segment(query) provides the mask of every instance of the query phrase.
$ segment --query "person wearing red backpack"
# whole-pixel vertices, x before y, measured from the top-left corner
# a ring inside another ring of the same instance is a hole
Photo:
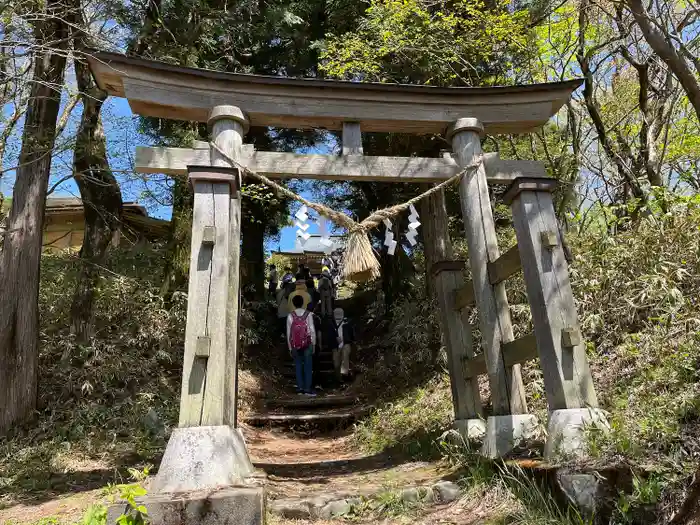
[[[294,359],[297,385],[297,393],[315,397],[316,395],[313,389],[312,359],[316,342],[316,333],[311,312],[304,307],[305,299],[300,293],[292,297],[292,303],[295,309],[287,316],[287,340],[290,353]]]

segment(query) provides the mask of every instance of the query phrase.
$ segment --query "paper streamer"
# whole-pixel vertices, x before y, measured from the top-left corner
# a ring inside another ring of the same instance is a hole
[[[309,219],[307,205],[302,205],[296,213],[295,216],[298,220],[294,223],[297,228],[296,235],[302,239],[302,246],[309,239],[311,235],[307,231],[310,225],[305,222]]]
[[[385,235],[384,245],[388,247],[388,255],[394,255],[396,247],[398,243],[394,239],[394,234],[392,229],[393,225],[390,219],[386,218],[383,221],[386,228]]]
[[[417,229],[421,224],[418,219],[419,219],[419,215],[414,205],[412,203],[409,207],[410,211],[408,218],[409,221],[408,230],[405,236],[411,246],[415,246],[417,244],[416,237],[418,233]]]

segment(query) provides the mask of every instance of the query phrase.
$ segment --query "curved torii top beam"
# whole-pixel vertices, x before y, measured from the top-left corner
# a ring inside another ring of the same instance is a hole
[[[520,86],[474,88],[468,87],[447,88],[411,85],[368,83],[314,79],[303,79],[228,73],[179,66],[118,54],[94,51],[88,54],[89,64],[99,87],[114,96],[127,98],[133,112],[141,115],[173,119],[206,122],[212,108],[221,105],[234,105],[246,112],[253,126],[341,129],[343,122],[361,122],[362,131],[410,133],[444,133],[447,126],[463,116],[479,119],[488,134],[527,132],[542,125],[561,108],[580,84],[581,80]]]

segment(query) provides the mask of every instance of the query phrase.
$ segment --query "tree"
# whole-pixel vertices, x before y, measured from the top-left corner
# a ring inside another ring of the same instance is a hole
[[[88,66],[82,56],[89,47],[90,40],[80,1],[76,0],[74,8],[74,67],[82,108],[82,116],[75,142],[73,167],[75,181],[79,188],[84,210],[85,226],[83,242],[80,253],[81,264],[71,307],[71,330],[76,334],[79,341],[86,341],[94,334],[94,300],[102,266],[111,242],[119,232],[121,223],[122,201],[120,188],[109,166],[106,142],[100,111],[108,95],[96,85]]]
[[[8,431],[16,423],[30,416],[36,405],[38,356],[38,320],[39,267],[42,244],[42,232],[45,202],[63,84],[69,38],[69,9],[63,0],[46,0],[41,9],[30,17],[34,40],[31,50],[33,75],[25,118],[22,144],[17,175],[0,264],[0,362],[4,364],[0,368],[0,434]]]
[[[698,41],[696,30],[700,13],[693,3],[682,5],[677,2],[666,2],[662,0],[653,1],[649,3],[652,13],[641,0],[627,0],[626,3],[648,44],[673,73],[680,83],[695,111],[700,120],[700,82],[697,77],[700,72],[700,56],[697,49]]]

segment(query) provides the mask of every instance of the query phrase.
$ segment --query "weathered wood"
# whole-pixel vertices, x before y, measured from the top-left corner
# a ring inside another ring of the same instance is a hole
[[[536,359],[538,355],[536,343],[536,339],[534,334],[529,334],[503,345],[503,358],[505,365],[510,367],[518,365],[530,360]],[[482,353],[474,357],[465,360],[463,364],[466,377],[472,378],[483,374],[487,374],[485,355]]]
[[[212,183],[194,181],[194,199],[191,244],[190,271],[188,290],[188,302],[182,388],[179,421],[179,427],[200,426],[206,379],[206,360],[196,357],[199,337],[207,336],[207,321],[209,294],[211,283],[211,262],[214,246],[202,243],[204,226],[214,224],[214,201]]]
[[[217,106],[212,109],[209,118],[209,125],[212,131],[212,140],[220,150],[224,152],[233,159],[237,160],[242,158],[243,137],[249,125],[248,120],[240,109],[234,106]],[[210,150],[210,161],[212,166],[223,167],[234,167],[217,149],[212,146]]]
[[[503,349],[503,355],[506,366],[512,366],[523,363],[530,360],[536,359],[538,355],[536,338],[534,332],[504,344]]]
[[[241,218],[240,185],[226,199],[221,201],[221,207],[226,208],[228,222],[227,237],[227,259],[223,261],[221,270],[227,277],[227,301],[223,313],[225,317],[225,351],[221,361],[221,375],[222,387],[219,392],[224,424],[237,426],[237,401],[238,379],[237,367],[238,359],[238,339],[240,304],[240,278]],[[244,134],[249,127],[249,121],[243,111],[237,107],[225,106],[212,109],[208,124],[212,131],[212,141],[231,158],[237,161],[241,159],[245,150],[243,143]],[[231,165],[228,161],[211,147],[211,161],[213,165]],[[217,400],[213,399],[211,406],[215,414],[219,410]]]
[[[342,126],[342,156],[353,155],[363,155],[363,150],[361,132],[361,127],[359,122],[344,122]]]
[[[385,182],[438,183],[453,176],[460,170],[453,157],[435,158],[407,157],[378,157],[354,155],[341,156],[271,152],[255,152],[250,145],[243,145],[241,162],[251,170],[271,178],[304,178],[324,180],[345,180]],[[187,166],[210,166],[209,152],[204,149],[145,147],[136,146],[135,169],[141,173],[162,173],[170,175],[183,175],[187,173]],[[548,180],[541,162],[500,160],[495,153],[485,154],[487,180],[489,184],[509,185],[524,173],[530,178],[540,176]]]
[[[552,248],[558,244],[558,236],[557,232],[553,231],[546,231],[541,233],[540,235],[542,243],[545,248]]]
[[[544,381],[549,410],[597,406],[597,400],[583,342],[574,338],[569,342],[578,344],[569,348],[564,347],[563,340],[566,329],[574,329],[579,325],[569,278],[568,267],[560,241],[550,247],[543,246],[541,232],[559,232],[551,194],[547,191],[532,191],[524,190],[519,192],[511,203],[513,218],[533,321]]]
[[[195,357],[203,357],[208,358],[210,355],[211,339],[207,336],[199,336],[197,339],[197,343],[195,353]]]
[[[547,178],[534,178],[530,176],[522,176],[514,179],[506,192],[503,196],[504,203],[509,204],[523,191],[551,192],[557,187],[558,183],[557,179]]]
[[[236,387],[236,363],[239,301],[238,286],[238,267],[240,244],[240,212],[238,171],[213,147],[210,156],[214,166],[195,166],[190,169],[190,179],[195,192],[185,350],[184,369],[180,418],[180,426],[217,425],[235,425]],[[245,125],[237,108],[216,108],[212,113],[213,142],[234,159],[240,156]]]
[[[216,228],[213,226],[205,226],[203,233],[202,242],[205,244],[214,244],[215,242]]]
[[[476,303],[474,292],[474,287],[473,283],[470,279],[457,289],[455,293],[453,309],[460,310],[468,306],[474,306]]]
[[[438,301],[440,317],[447,353],[447,360],[455,418],[459,420],[475,418],[483,416],[478,382],[465,376],[463,364],[464,358],[472,358],[474,354],[472,335],[470,326],[464,324],[460,313],[453,308],[455,292],[463,281],[461,269],[453,270],[444,269],[435,275],[435,295]]]
[[[361,122],[365,132],[442,133],[450,123],[466,114],[479,118],[491,134],[526,132],[542,125],[568,100],[572,92],[580,85],[580,81],[524,86],[474,88],[444,88],[428,86],[384,84],[289,78],[223,73],[183,67],[111,53],[91,52],[87,56],[98,85],[112,96],[127,97],[133,112],[141,115],[182,120],[206,122],[211,108],[220,105],[234,104],[249,115],[251,125],[264,127],[341,129],[343,121]]]
[[[515,245],[504,254],[494,261],[488,263],[488,273],[491,284],[494,285],[506,280],[521,269],[520,255],[517,244]]]
[[[436,262],[431,266],[430,271],[431,274],[435,275],[443,271],[448,271],[463,272],[466,266],[464,261],[460,260],[442,260]],[[452,248],[450,245],[450,252],[452,252]]]
[[[229,277],[229,263],[234,254],[234,249],[230,244],[230,187],[224,183],[216,183],[212,185],[213,191],[213,208],[216,237],[213,246],[211,264],[211,281],[207,309],[207,330],[210,340],[210,353],[207,366],[207,376],[202,410],[201,425],[233,425],[233,420],[226,417],[228,405],[231,401],[230,392],[233,388],[231,379],[236,374],[235,361],[230,352],[235,352],[235,344],[232,349],[227,337],[231,330],[227,312],[229,305],[230,282]]]
[[[233,379],[229,376],[228,383],[227,397],[224,409],[225,420],[234,426],[238,426],[237,406],[238,390],[238,333],[240,322],[240,267],[241,235],[241,192],[237,190],[231,195],[229,216],[230,220],[229,229],[229,242],[230,252],[228,272],[228,283],[229,287],[227,311],[227,360],[227,370],[234,372]]]
[[[504,282],[493,286],[490,281],[488,271],[488,261],[496,261],[500,256],[484,166],[483,162],[472,176],[464,177],[460,182],[460,198],[469,252],[469,258],[486,362],[488,371],[494,415],[519,414],[527,412],[523,386],[519,366],[506,367],[502,355],[502,344],[514,339]],[[454,152],[460,166],[471,165],[481,154],[480,133],[484,129],[476,119],[459,119],[450,130]]]

